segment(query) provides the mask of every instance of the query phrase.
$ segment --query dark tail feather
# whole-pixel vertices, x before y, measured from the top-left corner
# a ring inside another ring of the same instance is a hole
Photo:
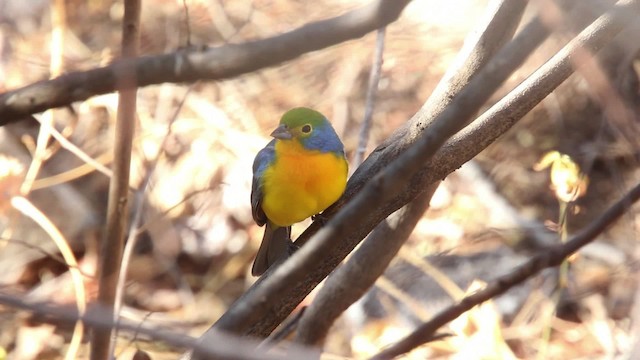
[[[252,276],[260,276],[274,263],[284,254],[288,252],[291,244],[290,235],[290,227],[279,227],[268,222],[266,224],[263,239],[255,259],[252,269]]]

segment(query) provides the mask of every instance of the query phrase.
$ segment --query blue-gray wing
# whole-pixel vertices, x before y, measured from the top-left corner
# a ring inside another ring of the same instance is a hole
[[[263,179],[264,173],[270,164],[272,164],[275,159],[275,138],[261,150],[259,151],[254,160],[253,167],[253,175],[251,197],[251,202],[253,219],[258,225],[263,226],[268,220],[262,208],[262,202],[264,194],[263,191]]]

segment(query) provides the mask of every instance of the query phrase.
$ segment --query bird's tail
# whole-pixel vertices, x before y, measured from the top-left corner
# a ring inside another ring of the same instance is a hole
[[[252,276],[260,276],[274,263],[284,254],[289,251],[290,245],[292,244],[290,238],[290,227],[278,227],[267,220],[263,239],[252,267]]]

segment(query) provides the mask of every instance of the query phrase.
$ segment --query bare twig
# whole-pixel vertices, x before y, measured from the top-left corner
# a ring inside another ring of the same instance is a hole
[[[107,167],[98,161],[94,159],[89,155],[62,135],[58,130],[54,128],[52,124],[43,120],[33,117],[41,124],[41,128],[49,133],[53,138],[59,142],[62,147],[73,154],[88,165],[92,167],[96,170],[108,177],[112,177],[112,171]]]
[[[0,304],[11,307],[28,311],[36,315],[42,316],[39,321],[55,323],[81,321],[90,328],[110,330],[116,327],[120,330],[139,335],[144,335],[156,340],[161,341],[173,346],[185,348],[195,348],[211,358],[245,360],[280,360],[293,358],[304,359],[317,355],[317,350],[305,348],[292,344],[288,349],[289,353],[287,357],[262,352],[258,353],[254,351],[259,343],[250,339],[240,338],[220,332],[213,335],[210,342],[203,343],[183,332],[170,331],[159,326],[142,326],[138,323],[122,319],[117,324],[112,317],[110,309],[95,305],[91,306],[81,317],[77,311],[66,306],[55,305],[49,302],[33,302],[24,294],[11,294],[4,292],[0,292]]]
[[[137,82],[136,74],[132,66],[124,66],[120,68],[121,74],[117,86],[120,90],[115,133],[113,175],[110,182],[105,236],[100,254],[100,268],[98,301],[107,308],[111,309],[109,313],[115,317],[114,306],[124,243],[124,234],[128,223],[129,205],[129,185],[132,147],[135,126]],[[122,40],[122,55],[126,58],[136,57],[138,51],[140,30],[141,0],[125,0]],[[91,360],[106,360],[111,357],[112,351],[110,329],[94,330],[91,346]]]
[[[305,344],[319,344],[324,338],[334,320],[369,289],[384,271],[409,236],[415,225],[427,208],[432,195],[440,182],[436,182],[414,200],[379,225],[350,259],[331,276],[318,294],[301,322],[297,340]],[[511,39],[519,23],[527,2],[514,2],[499,0],[493,2],[487,10],[484,18],[478,25],[478,29],[471,32],[458,56],[436,88],[431,97],[424,106],[423,111],[433,118],[441,114],[444,109],[469,81],[473,75],[481,69],[501,47]]]
[[[395,21],[410,0],[373,0],[370,4],[331,19],[311,23],[294,30],[271,38],[207,49],[192,49],[164,55],[143,57],[135,59],[124,59],[108,66],[87,71],[68,73],[52,80],[43,81],[12,91],[0,95],[0,126],[21,119],[25,116],[51,108],[63,106],[97,95],[115,91],[124,75],[117,69],[126,68],[134,68],[138,87],[167,82],[188,82],[202,79],[215,80],[228,78],[285,62],[312,51],[322,49],[345,41],[361,37],[369,32]]]
[[[412,265],[430,278],[441,287],[450,298],[456,300],[458,300],[465,296],[464,290],[459,287],[447,274],[437,267],[433,265],[425,259],[415,254],[411,251],[406,249],[401,249],[398,257],[408,264]]]
[[[65,266],[68,268],[74,268],[78,270],[81,275],[89,279],[93,279],[96,277],[92,274],[90,274],[82,270],[78,265],[72,266],[62,257],[54,253],[47,251],[40,246],[32,244],[26,241],[20,239],[0,237],[0,242],[4,242],[9,243],[18,244],[28,249],[36,251],[45,256],[60,264]]]
[[[137,242],[145,201],[144,197],[148,186],[158,162],[164,151],[167,140],[172,132],[172,127],[180,112],[188,95],[193,87],[189,87],[174,112],[167,125],[167,130],[158,148],[158,151],[152,160],[145,161],[145,174],[140,186],[136,193],[135,207],[133,210],[133,218],[130,225],[122,259],[120,272],[116,292],[116,296],[114,306],[114,311],[118,319],[120,312],[124,295],[124,291],[128,269]],[[114,335],[117,338],[117,328]]]
[[[377,30],[376,45],[374,55],[374,59],[370,74],[365,103],[365,112],[359,138],[359,142],[355,154],[352,168],[355,169],[362,163],[367,146],[369,140],[376,95],[381,74],[381,70],[383,62],[385,35],[386,28],[384,27]]]
[[[484,137],[472,135],[454,139],[432,161],[426,161],[430,152],[443,134],[434,122],[424,136],[418,138],[418,145],[402,153],[400,160],[393,163],[384,162],[355,174],[351,179],[346,195],[328,215],[334,214],[338,208],[341,214],[331,219],[325,227],[318,231],[319,225],[312,226],[306,231],[311,234],[318,230],[315,240],[304,246],[288,261],[268,273],[236,302],[214,327],[230,331],[258,335],[266,334],[287,315],[296,304],[335,267],[378,222],[422,192],[426,185],[446,176],[487,146]],[[594,51],[599,49],[625,26],[634,16],[638,1],[625,1],[612,12],[600,18],[559,54],[530,78],[528,95],[535,95],[532,100],[522,96],[522,89],[516,89],[519,101],[503,103],[503,110],[512,112],[501,113],[499,117],[491,118],[492,122],[483,132],[490,135],[489,143],[495,140],[498,134],[502,134],[539,101],[537,94],[547,94],[571,72],[568,59],[572,54],[576,44],[584,45]],[[460,126],[466,119],[492,91],[502,79],[522,62],[538,43],[539,31],[514,39],[512,46],[508,46],[476,76],[472,78],[470,85],[452,102],[452,106],[439,116],[437,122],[447,123],[449,127]],[[409,185],[402,183],[407,157],[421,169],[411,179]],[[387,153],[390,158],[398,157],[397,149],[388,142],[380,148],[379,153]],[[413,123],[415,127],[424,126],[418,116]],[[372,176],[383,167],[384,172]],[[525,40],[526,46],[517,42]],[[413,156],[422,157],[419,161]]]
[[[597,219],[563,244],[556,245],[542,251],[524,264],[493,282],[483,289],[464,298],[459,302],[445,309],[432,318],[429,322],[423,324],[411,334],[397,343],[381,352],[372,358],[376,360],[389,359],[407,352],[429,340],[440,327],[453,320],[476,305],[502,294],[511,288],[522,283],[545,268],[557,266],[562,263],[565,259],[593,240],[623,215],[640,197],[640,184],[638,184]]]
[[[144,223],[137,229],[137,233],[139,234],[149,229],[154,223],[159,221],[165,217],[169,216],[169,213],[183,204],[187,201],[194,197],[203,193],[209,192],[213,191],[213,188],[206,188],[204,189],[194,190],[183,197],[180,201],[155,215]]]

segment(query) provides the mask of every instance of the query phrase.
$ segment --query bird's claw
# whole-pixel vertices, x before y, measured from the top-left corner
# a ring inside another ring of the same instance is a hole
[[[311,217],[312,221],[317,222],[321,225],[324,226],[328,221],[330,219],[323,214],[322,213],[314,215]]]

